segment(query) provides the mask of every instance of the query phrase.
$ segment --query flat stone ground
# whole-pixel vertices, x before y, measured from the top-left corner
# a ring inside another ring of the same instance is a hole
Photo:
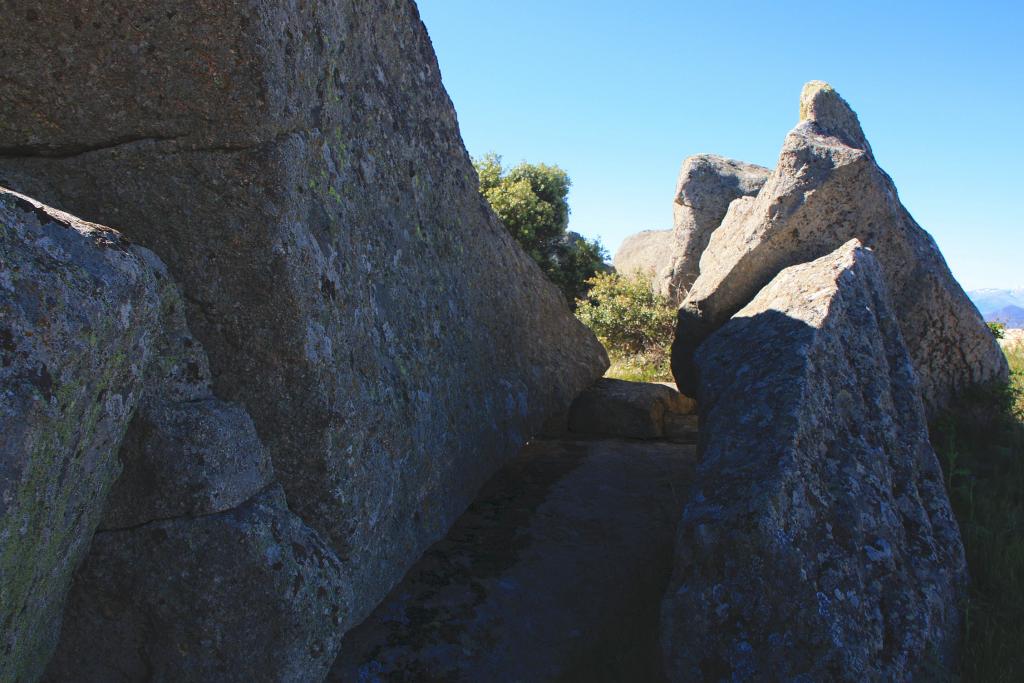
[[[662,681],[657,638],[658,609],[671,571],[674,534],[696,460],[695,446],[660,442],[595,439],[535,441],[488,483],[446,538],[434,545],[366,622],[347,634],[330,680],[347,682],[410,681],[534,682],[539,681]]]

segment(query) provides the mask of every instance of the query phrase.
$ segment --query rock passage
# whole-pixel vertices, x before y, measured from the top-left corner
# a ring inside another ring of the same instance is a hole
[[[488,484],[445,539],[431,548],[368,620],[346,636],[330,680],[341,683],[387,681],[656,681],[662,679],[658,642],[660,602],[671,572],[673,535],[696,460],[695,445],[593,438],[589,440],[535,440]]]
[[[900,204],[893,181],[879,168],[854,111],[827,83],[806,84],[799,117],[773,170],[702,153],[684,161],[676,193],[674,231],[641,234],[626,253],[681,310],[672,357],[676,389],[604,379],[608,356],[482,199],[427,33],[412,0],[85,1],[20,3],[0,28],[0,175],[0,225],[0,682],[570,680],[601,681],[916,680],[955,661],[967,567],[926,425],[965,388],[1007,379],[1006,359],[931,240]]]

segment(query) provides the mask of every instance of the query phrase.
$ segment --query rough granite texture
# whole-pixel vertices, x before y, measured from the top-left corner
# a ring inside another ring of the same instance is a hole
[[[243,503],[273,483],[273,466],[249,416],[241,405],[220,400],[213,394],[207,354],[188,329],[181,292],[168,274],[165,266],[154,257],[150,263],[159,282],[160,304],[159,332],[155,336],[151,358],[145,372],[145,393],[130,424],[118,455],[124,470],[111,489],[100,529],[123,529],[162,519],[222,512]]]
[[[486,485],[476,500],[443,540],[432,547],[366,622],[347,634],[329,681],[340,683],[420,683],[429,681],[507,683],[551,681],[610,682],[662,680],[657,636],[659,604],[672,569],[672,540],[695,462],[695,447],[658,442],[571,440],[534,440]]]
[[[815,80],[805,86],[801,100],[800,123],[788,135],[775,170],[756,198],[731,207],[727,217],[713,234],[700,262],[700,274],[682,305],[673,353],[673,373],[683,393],[692,393],[697,385],[692,357],[699,344],[753,298],[782,268],[820,258],[855,237],[876,251],[902,332],[921,383],[922,396],[930,415],[935,415],[966,387],[992,381],[1005,381],[1009,373],[1006,360],[977,310],[955,280],[932,237],[919,226],[901,204],[892,180],[878,167],[855,113],[830,85]]]
[[[700,376],[702,462],[678,532],[675,570],[662,610],[662,641],[667,673],[672,680],[912,681],[952,664],[960,629],[961,599],[965,597],[966,565],[961,541],[929,439],[917,379],[892,308],[878,259],[855,240],[817,261],[784,270],[701,348],[696,360]]]
[[[612,259],[616,272],[628,276],[642,276],[651,279],[654,292],[664,295],[667,293],[666,286],[671,267],[673,234],[671,230],[647,230],[628,236],[622,243]]]
[[[130,530],[97,532],[88,558],[75,577],[75,586],[69,598],[61,644],[43,680],[53,683],[96,683],[248,681],[306,682],[323,680],[337,651],[337,640],[353,595],[342,564],[324,540],[287,510],[284,495],[276,485],[235,509],[205,516],[153,522]]]
[[[289,511],[283,493],[273,483],[273,467],[249,416],[241,405],[214,397],[205,351],[188,329],[180,292],[157,257],[146,255],[158,284],[159,316],[144,377],[143,394],[117,455],[124,470],[112,487],[100,527],[82,570],[74,576],[59,643],[46,679],[56,682],[259,680],[306,681],[323,677],[337,650],[341,633],[351,621],[353,597],[346,569],[322,537]]]
[[[184,291],[190,325],[208,351],[216,395],[247,407],[293,510],[326,538],[353,575],[354,621],[368,613],[430,543],[441,537],[484,481],[540,428],[546,416],[567,408],[574,396],[603,373],[608,359],[595,338],[573,318],[559,292],[512,240],[482,198],[425,30],[411,0],[330,0],[314,3],[261,0],[156,0],[148,2],[86,0],[71,7],[43,2],[18,3],[16,20],[0,22],[0,57],[12,79],[0,91],[0,180],[124,231],[161,255]]]
[[[700,259],[713,233],[721,224],[732,201],[743,197],[756,195],[764,185],[771,173],[771,169],[711,154],[699,154],[685,158],[679,175],[673,208],[674,222],[667,278],[662,286],[666,295],[676,304],[681,304],[700,272]]]
[[[608,378],[602,378],[586,390],[573,402],[568,415],[568,431],[580,435],[644,439],[662,439],[674,435],[673,426],[681,421],[673,419],[694,412],[695,401],[682,395],[672,387],[656,383],[634,382]]]
[[[80,220],[0,187],[0,465],[0,681],[31,681],[39,676],[56,643],[65,599],[73,572],[84,557],[103,510],[103,500],[120,470],[116,453],[143,385],[143,369],[150,353],[158,306],[156,281],[145,261],[117,232]]]

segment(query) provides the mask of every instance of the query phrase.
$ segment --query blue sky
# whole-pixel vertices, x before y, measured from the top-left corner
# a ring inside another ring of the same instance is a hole
[[[1024,137],[1024,3],[915,1],[794,2],[563,0],[419,0],[420,10],[438,54],[444,81],[457,109],[465,142],[474,157],[495,150],[511,164],[522,160],[559,164],[573,179],[571,228],[591,237],[599,236],[612,252],[626,235],[643,229],[669,229],[675,178],[684,156],[712,152],[773,167],[786,132],[796,123],[800,89],[806,80],[830,81],[857,111],[880,164],[894,179],[906,206],[938,242],[958,278],[967,288],[1024,286]]]

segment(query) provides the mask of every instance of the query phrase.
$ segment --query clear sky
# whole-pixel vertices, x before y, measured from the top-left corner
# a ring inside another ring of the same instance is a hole
[[[1024,287],[1024,2],[827,1],[633,0],[419,0],[420,10],[438,54],[444,81],[457,109],[465,143],[475,157],[494,150],[508,161],[548,162],[564,167],[573,179],[571,229],[602,240],[612,253],[625,236],[643,229],[670,229],[673,192],[680,163],[689,154],[710,152],[773,167],[786,132],[797,122],[799,93],[805,80],[828,80],[855,108],[881,165],[894,179],[906,206],[937,241],[964,287]]]

